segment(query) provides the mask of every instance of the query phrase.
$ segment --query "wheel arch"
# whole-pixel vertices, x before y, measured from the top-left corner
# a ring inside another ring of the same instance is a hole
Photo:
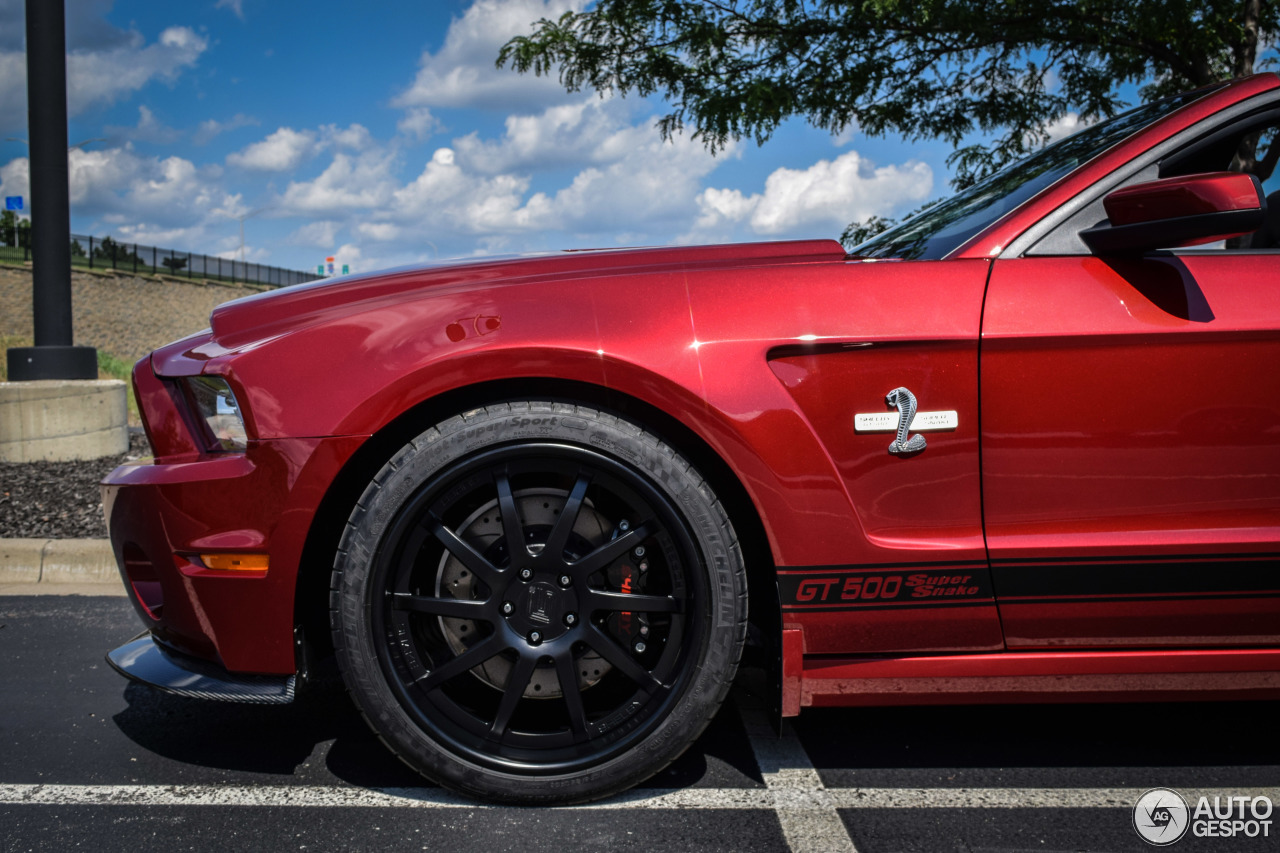
[[[295,623],[302,632],[305,661],[321,661],[332,656],[333,648],[329,630],[329,591],[334,555],[345,524],[360,495],[380,469],[407,442],[427,428],[461,412],[507,401],[539,399],[584,405],[613,413],[646,427],[683,456],[704,476],[725,508],[737,535],[747,572],[749,611],[748,653],[760,656],[780,690],[779,653],[781,618],[773,554],[759,510],[735,470],[700,434],[675,415],[626,393],[586,382],[553,378],[522,378],[490,381],[453,389],[414,404],[374,433],[346,463],[323,496],[313,520],[300,558],[295,593]]]

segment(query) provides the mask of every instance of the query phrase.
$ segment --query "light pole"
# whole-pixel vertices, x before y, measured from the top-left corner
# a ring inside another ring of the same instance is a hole
[[[97,361],[95,348],[73,345],[69,203],[65,24],[65,0],[25,0],[26,23],[30,192],[40,215],[32,217],[33,304],[34,347],[10,347],[6,353],[9,381],[97,379]]]
[[[231,214],[226,215],[239,220],[240,230],[240,247],[239,251],[240,261],[243,265],[245,261],[245,237],[244,224],[246,220],[268,210],[272,209],[272,206],[264,206],[238,216]]]

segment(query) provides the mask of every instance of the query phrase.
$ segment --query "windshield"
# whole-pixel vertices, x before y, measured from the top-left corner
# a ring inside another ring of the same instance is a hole
[[[1208,90],[1201,89],[1141,106],[1101,123],[1086,128],[1041,150],[855,247],[849,254],[864,257],[922,259],[941,259],[1001,217],[1082,164],[1086,163],[1152,122],[1206,94]]]

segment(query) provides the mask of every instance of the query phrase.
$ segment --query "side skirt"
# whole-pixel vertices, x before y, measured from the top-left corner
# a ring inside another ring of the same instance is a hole
[[[783,716],[798,714],[801,707],[829,707],[950,704],[1280,699],[1280,649],[1121,651],[1004,652],[979,654],[884,657],[806,657],[797,653],[803,640],[800,631],[783,631]]]

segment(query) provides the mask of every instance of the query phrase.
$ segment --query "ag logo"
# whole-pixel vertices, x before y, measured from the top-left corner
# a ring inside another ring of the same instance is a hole
[[[1175,791],[1165,788],[1154,788],[1141,795],[1134,808],[1133,821],[1135,829],[1144,840],[1155,846],[1168,846],[1178,841],[1186,834],[1189,824],[1189,809],[1183,797]]]

